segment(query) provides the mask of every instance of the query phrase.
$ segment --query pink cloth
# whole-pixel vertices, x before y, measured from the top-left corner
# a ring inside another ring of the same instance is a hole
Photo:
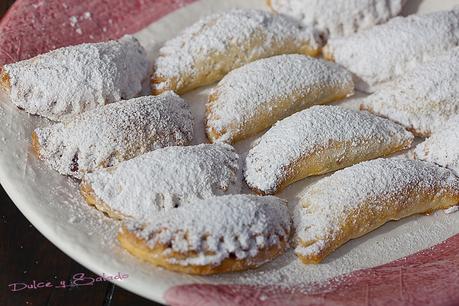
[[[249,306],[253,305],[270,306],[284,306],[331,305],[335,306],[380,305],[394,306],[399,305],[419,305],[448,306],[459,305],[459,234],[432,248],[393,262],[377,267],[356,271],[346,276],[332,280],[328,286],[322,288],[317,285],[306,286],[304,290],[290,290],[271,287],[260,287],[244,285],[216,285],[198,284],[173,287],[166,292],[165,297],[167,303],[173,306],[215,306],[219,305],[232,306]],[[305,294],[306,290],[311,293]]]
[[[33,57],[37,55],[60,47],[88,42],[95,42],[118,38],[125,34],[137,32],[149,24],[172,11],[196,0],[17,0],[0,22],[0,67],[5,64]]]

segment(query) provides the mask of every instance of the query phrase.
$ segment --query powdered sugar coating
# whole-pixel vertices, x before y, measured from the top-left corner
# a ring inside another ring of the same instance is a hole
[[[312,25],[329,34],[330,37],[345,36],[371,27],[375,25],[383,23],[400,13],[406,0],[268,0],[272,9],[277,12],[295,17],[307,25]]]
[[[236,194],[241,191],[241,169],[238,155],[231,146],[216,144],[202,144],[197,146],[179,147],[169,147],[150,152],[120,164],[116,167],[97,171],[86,175],[84,182],[90,185],[95,195],[113,210],[125,216],[132,217],[136,219],[153,218],[162,210],[168,210],[197,199],[207,198],[219,195]]]
[[[459,45],[459,7],[452,10],[436,12],[424,15],[413,15],[406,17],[397,17],[384,24],[376,26],[368,30],[342,38],[335,38],[330,40],[325,48],[325,54],[332,57],[335,61],[348,69],[358,77],[357,89],[367,92],[374,92],[381,84],[392,80],[412,69],[419,64],[443,52]]]
[[[189,206],[183,206],[172,211],[163,212],[153,219],[149,219],[146,226],[138,222],[128,223],[127,229],[135,233],[137,237],[146,241],[149,246],[153,247],[158,244],[171,245],[163,252],[166,257],[171,252],[185,253],[196,252],[195,256],[186,258],[172,257],[167,258],[170,263],[184,265],[218,265],[225,259],[233,255],[240,260],[255,257],[261,249],[278,244],[280,240],[287,241],[289,236],[291,222],[286,203],[282,200],[273,196],[263,197],[251,195],[229,195],[192,202]]]
[[[444,124],[442,128],[432,134],[433,135],[416,147],[414,151],[414,157],[417,159],[428,161],[450,169],[457,175],[459,176],[459,115],[456,115]]]
[[[294,251],[302,257],[320,253],[334,243],[341,244],[354,237],[343,237],[345,228],[351,226],[351,232],[358,237],[388,221],[405,217],[417,213],[421,213],[444,207],[437,207],[439,199],[449,196],[459,199],[459,179],[449,170],[427,162],[404,159],[379,159],[365,162],[336,172],[332,175],[321,180],[305,190],[298,205],[295,210],[294,218],[297,240],[312,245],[306,246],[298,245]],[[418,205],[425,202],[425,196],[429,199],[428,204]]]
[[[337,106],[315,106],[297,113],[279,122],[262,136],[257,143],[248,153],[244,172],[245,179],[249,187],[265,193],[273,193],[294,173],[300,171],[294,167],[301,160],[316,156],[323,156],[323,163],[327,163],[327,168],[330,172],[328,158],[329,154],[338,167],[345,167],[348,162],[356,163],[365,159],[376,158],[410,146],[414,136],[399,125],[390,121],[365,112],[360,112]],[[337,143],[344,144],[337,150],[333,148]]]
[[[421,136],[427,136],[436,130],[443,130],[445,121],[459,113],[459,47],[457,47],[427,62],[416,67],[410,72],[399,79],[388,84],[374,94],[363,100],[361,107],[382,116],[386,117],[399,123]]]
[[[317,104],[327,103],[353,94],[354,85],[351,73],[336,64],[302,55],[292,54],[294,55],[282,55],[259,60],[232,71],[221,80],[218,85],[211,93],[207,107],[207,134],[216,133],[220,135],[219,141],[231,141],[253,135],[269,127],[277,121],[305,108]]]
[[[318,54],[322,41],[317,32],[309,27],[303,28],[296,22],[284,16],[274,15],[264,11],[252,9],[233,9],[228,11],[214,14],[200,20],[186,29],[177,37],[167,42],[160,50],[160,55],[156,60],[152,87],[154,92],[159,92],[170,89],[180,93],[217,81],[230,71],[252,61],[284,53],[305,53]]]
[[[451,207],[445,210],[445,214],[450,214],[455,213],[459,211],[459,206],[455,206]]]
[[[141,97],[100,107],[76,116],[71,120],[65,123],[60,122],[48,127],[36,129],[34,134],[38,137],[40,158],[47,162],[50,167],[63,174],[81,178],[84,173],[100,168],[114,166],[120,162],[142,154],[149,151],[169,146],[189,145],[193,137],[193,119],[189,105],[181,98],[172,91],[158,96],[149,96]]]
[[[148,76],[149,65],[143,48],[134,37],[126,36],[117,41],[112,41],[97,43],[90,43],[61,48],[33,58],[4,66],[4,70],[7,74],[11,83],[10,93],[11,99],[14,104],[32,114],[40,115],[56,121],[66,120],[75,115],[102,105],[137,96],[142,91],[142,83]]]

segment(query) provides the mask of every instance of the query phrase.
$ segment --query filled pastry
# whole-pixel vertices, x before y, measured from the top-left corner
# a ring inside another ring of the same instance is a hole
[[[118,236],[121,246],[137,257],[150,263],[171,270],[185,273],[205,275],[219,273],[239,271],[257,267],[271,260],[284,252],[288,245],[291,222],[286,203],[282,200],[273,196],[263,197],[251,195],[230,195],[199,200],[171,211],[166,211],[151,219],[145,224],[141,222],[130,222],[123,226]]]
[[[111,167],[119,163],[152,150],[169,146],[189,145],[193,137],[193,120],[189,104],[173,92],[168,92],[158,96],[146,96],[133,99],[100,107],[78,115],[66,122],[59,122],[47,127],[35,129],[32,135],[32,143],[34,151],[39,158],[43,160],[52,168],[62,174],[80,178],[86,173],[99,168]]]
[[[436,131],[427,139],[416,147],[414,151],[414,158],[431,162],[450,169],[457,175],[459,176],[459,115],[457,115],[446,122],[445,122],[442,128]]]
[[[356,111],[337,106],[315,106],[297,113],[279,122],[264,134],[253,148],[248,152],[244,172],[245,181],[250,188],[259,194],[275,194],[294,182],[309,176],[322,174],[352,165],[359,162],[387,155],[409,147],[414,139],[413,135],[401,126],[386,119],[364,112]]]
[[[161,211],[177,207],[194,200],[229,194],[238,194],[241,190],[241,169],[238,155],[230,145],[218,144],[202,144],[196,146],[178,147],[169,147],[156,150],[122,163],[112,168],[102,169],[86,175],[81,185],[81,191],[83,196],[89,204],[106,213],[113,218],[121,219],[127,217],[132,217],[136,219],[153,218]]]
[[[152,86],[153,94],[158,94],[164,91],[173,90],[180,94],[204,85],[210,84],[219,80],[230,71],[252,61],[280,54],[297,53],[317,56],[323,43],[319,33],[309,27],[301,27],[299,23],[284,16],[274,15],[264,11],[251,9],[234,9],[229,11],[218,13],[205,17],[183,31],[178,37],[166,42],[159,52],[159,56],[156,60],[152,80]]]
[[[89,43],[57,49],[30,59],[11,64],[5,65],[1,76],[1,84],[9,93],[12,102],[18,107],[32,114],[40,115],[56,121],[66,120],[75,115],[102,105],[138,96],[142,90],[142,82],[148,79],[148,73],[149,67],[145,51],[136,39],[131,36],[125,36],[119,40],[97,43]]]
[[[301,21],[306,25],[312,25],[323,31],[329,35],[329,37],[344,36],[366,29],[378,24],[381,24],[400,13],[406,0],[267,0],[268,4],[273,11],[291,16]]]
[[[459,114],[459,47],[456,47],[415,68],[395,81],[389,83],[372,95],[362,100],[361,108],[382,116],[386,117],[403,125],[414,133],[419,136],[428,136],[435,130],[442,129],[445,122],[454,115]]]
[[[390,20],[386,23],[346,37],[330,39],[324,50],[325,58],[335,61],[354,73],[357,79],[356,88],[366,92],[373,92],[387,82],[393,80],[409,71],[426,60],[459,45],[459,7],[449,11],[441,11],[423,15],[411,15],[407,17],[397,17]]]
[[[296,228],[296,247],[295,252],[304,264],[318,263],[343,244],[352,239],[362,236],[389,221],[396,220],[415,214],[427,213],[459,204],[459,179],[449,170],[427,162],[405,159],[378,159],[372,161],[364,162],[337,172],[309,187],[302,196],[295,210],[294,220]]]
[[[209,139],[213,142],[219,141],[234,142],[249,137],[270,127],[277,121],[312,105],[328,103],[349,96],[353,94],[354,86],[351,73],[336,64],[302,55],[282,55],[259,60],[232,71],[221,80],[215,89],[211,92],[207,106],[207,115],[206,132]]]

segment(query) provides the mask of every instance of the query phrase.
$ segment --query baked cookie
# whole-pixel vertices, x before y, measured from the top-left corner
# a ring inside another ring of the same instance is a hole
[[[427,162],[404,159],[379,159],[371,161],[364,162],[339,171],[309,187],[302,196],[295,210],[294,219],[296,227],[296,236],[297,246],[294,253],[306,264],[318,263],[343,244],[352,239],[362,236],[389,221],[396,220],[415,214],[426,213],[450,207],[459,203],[459,179],[449,170]]]
[[[119,40],[99,43],[90,43],[61,48],[33,58],[4,66],[1,77],[3,87],[9,92],[12,102],[18,107],[32,114],[40,115],[56,121],[66,120],[75,115],[105,104],[132,98],[140,94],[142,90],[142,82],[148,78],[148,63],[145,51],[135,38],[131,36],[125,36]]]
[[[330,39],[324,50],[325,58],[333,60],[353,72],[357,79],[355,88],[367,92],[373,92],[386,82],[393,80],[409,71],[421,63],[441,53],[459,45],[459,7],[452,10],[436,12],[424,15],[411,15],[407,17],[397,17],[390,20],[386,23],[346,37]]]
[[[186,29],[177,37],[167,42],[160,50],[160,55],[156,60],[152,80],[153,94],[158,94],[164,91],[173,90],[181,94],[201,86],[210,84],[219,80],[230,71],[252,61],[276,55],[290,53],[297,53],[317,56],[323,43],[319,33],[310,27],[302,28],[299,23],[284,16],[274,15],[264,11],[251,9],[234,9],[229,11],[214,14],[200,20]]]
[[[426,140],[418,145],[413,152],[414,158],[431,162],[450,169],[459,177],[459,114],[444,123],[442,128],[436,131]]]
[[[202,144],[196,146],[163,148],[122,163],[115,167],[100,170],[86,175],[81,185],[81,192],[87,202],[114,218],[121,219],[127,217],[132,217],[136,219],[153,218],[161,211],[177,207],[189,202],[199,199],[222,195],[241,193],[241,169],[238,155],[231,146],[222,144]]]
[[[69,121],[56,123],[47,127],[35,129],[32,135],[32,143],[34,151],[39,158],[43,160],[52,168],[62,174],[80,178],[86,173],[99,168],[111,167],[119,163],[149,151],[168,146],[189,145],[193,137],[193,120],[189,105],[181,98],[172,91],[158,96],[146,96],[133,99],[100,107],[78,115]]]
[[[459,114],[459,47],[457,47],[425,63],[418,66],[408,73],[395,81],[391,82],[372,95],[362,100],[361,109],[367,110],[374,113],[388,118],[401,124],[418,136],[427,137],[435,130],[442,129],[445,122],[454,115]]]
[[[267,0],[268,4],[273,11],[291,16],[301,21],[306,25],[312,25],[328,34],[329,37],[344,36],[363,30],[367,29],[375,25],[384,23],[391,18],[400,14],[406,0]]]
[[[256,134],[271,126],[276,122],[296,112],[313,105],[328,103],[349,96],[353,94],[354,86],[351,73],[336,64],[302,55],[282,55],[259,60],[232,71],[221,80],[215,89],[211,92],[207,106],[207,116],[206,130],[208,138],[213,142],[219,141],[234,142]]]
[[[282,200],[273,196],[263,197],[251,195],[230,195],[199,200],[171,211],[163,212],[156,217],[148,220],[147,224],[140,222],[131,222],[121,228],[118,238],[121,246],[137,257],[150,263],[171,270],[184,273],[205,275],[219,273],[239,271],[257,267],[271,260],[284,252],[288,245],[291,222],[286,203]]]
[[[294,182],[309,176],[322,174],[352,165],[359,162],[387,155],[409,147],[414,139],[413,135],[401,126],[386,119],[381,118],[365,112],[356,111],[337,106],[316,106],[297,113],[279,122],[262,136],[257,143],[248,153],[244,172],[245,180],[250,188],[259,194],[273,194],[278,192]]]

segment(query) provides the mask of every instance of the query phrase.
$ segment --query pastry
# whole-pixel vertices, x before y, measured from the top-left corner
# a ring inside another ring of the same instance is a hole
[[[268,4],[273,11],[291,16],[301,21],[306,25],[312,25],[328,34],[329,37],[345,36],[363,30],[367,29],[375,25],[384,23],[391,18],[398,15],[401,11],[406,0],[267,0]]]
[[[291,222],[286,203],[282,200],[273,196],[261,197],[250,195],[230,195],[199,200],[171,211],[163,212],[147,223],[141,222],[128,222],[121,230],[118,237],[121,246],[137,257],[150,263],[171,270],[184,273],[205,275],[219,273],[239,271],[257,267],[283,253],[288,246]]]
[[[218,13],[205,17],[183,31],[178,37],[166,42],[159,52],[159,56],[156,60],[152,80],[152,86],[153,94],[158,94],[164,91],[173,90],[181,94],[201,86],[210,84],[219,80],[230,71],[252,61],[280,54],[297,53],[315,56],[319,54],[322,43],[320,35],[310,27],[302,28],[299,23],[284,16],[274,15],[264,11],[251,9],[234,9],[229,11]]]
[[[5,65],[1,77],[1,84],[9,94],[12,102],[18,107],[32,114],[40,115],[56,121],[66,120],[75,115],[102,105],[125,99],[130,99],[140,94],[142,90],[142,82],[148,78],[148,63],[145,51],[135,38],[128,35],[119,40],[99,43],[90,43],[61,48],[38,56],[31,59]]]
[[[421,63],[441,53],[459,45],[459,7],[452,10],[436,12],[424,15],[411,15],[407,17],[396,17],[384,24],[373,27],[371,29],[341,38],[330,39],[324,50],[324,57],[337,62],[355,74],[356,78],[356,88],[366,92],[373,92],[385,83],[403,75]]]
[[[296,247],[295,252],[304,264],[318,263],[343,244],[352,239],[362,236],[389,221],[396,220],[415,214],[428,213],[453,206],[459,203],[459,179],[449,170],[427,162],[404,159],[379,159],[371,161],[364,162],[339,171],[307,188],[295,209],[294,220],[296,228]]]
[[[114,218],[121,219],[128,217],[139,219],[154,217],[163,210],[169,210],[195,200],[221,195],[241,193],[241,169],[238,155],[231,146],[222,144],[202,144],[197,146],[179,147],[169,147],[153,151],[108,169],[102,169],[86,175],[81,185],[81,192],[87,202]]]
[[[219,141],[234,142],[256,134],[271,126],[276,122],[296,112],[313,105],[328,103],[349,96],[353,94],[354,86],[351,73],[336,64],[302,55],[281,55],[256,61],[234,70],[224,77],[210,94],[207,106],[207,116],[206,130],[208,138],[213,142]]]
[[[279,122],[262,136],[257,143],[249,152],[247,156],[244,174],[246,182],[251,189],[261,194],[273,194],[278,192],[294,182],[309,176],[322,174],[352,165],[359,162],[387,155],[409,147],[414,139],[413,135],[398,124],[371,114],[348,109],[338,106],[316,106],[297,113]]]
[[[408,73],[397,80],[389,83],[384,87],[372,95],[362,100],[361,108],[382,116],[386,117],[403,125],[418,136],[428,136],[434,131],[438,129],[443,129],[444,122],[453,116],[459,113],[459,47],[457,47],[425,63],[418,66]]]
[[[457,175],[459,176],[459,114],[444,123],[442,128],[436,131],[426,140],[417,146],[414,151],[414,158],[431,162],[450,169]]]
[[[155,97],[151,96],[141,97],[100,107],[78,115],[66,122],[59,122],[47,127],[35,129],[32,135],[32,141],[34,152],[52,168],[62,174],[80,178],[86,173],[99,168],[111,167],[119,163],[149,151],[168,146],[189,145],[193,137],[193,120],[189,105],[181,98],[171,91]]]

